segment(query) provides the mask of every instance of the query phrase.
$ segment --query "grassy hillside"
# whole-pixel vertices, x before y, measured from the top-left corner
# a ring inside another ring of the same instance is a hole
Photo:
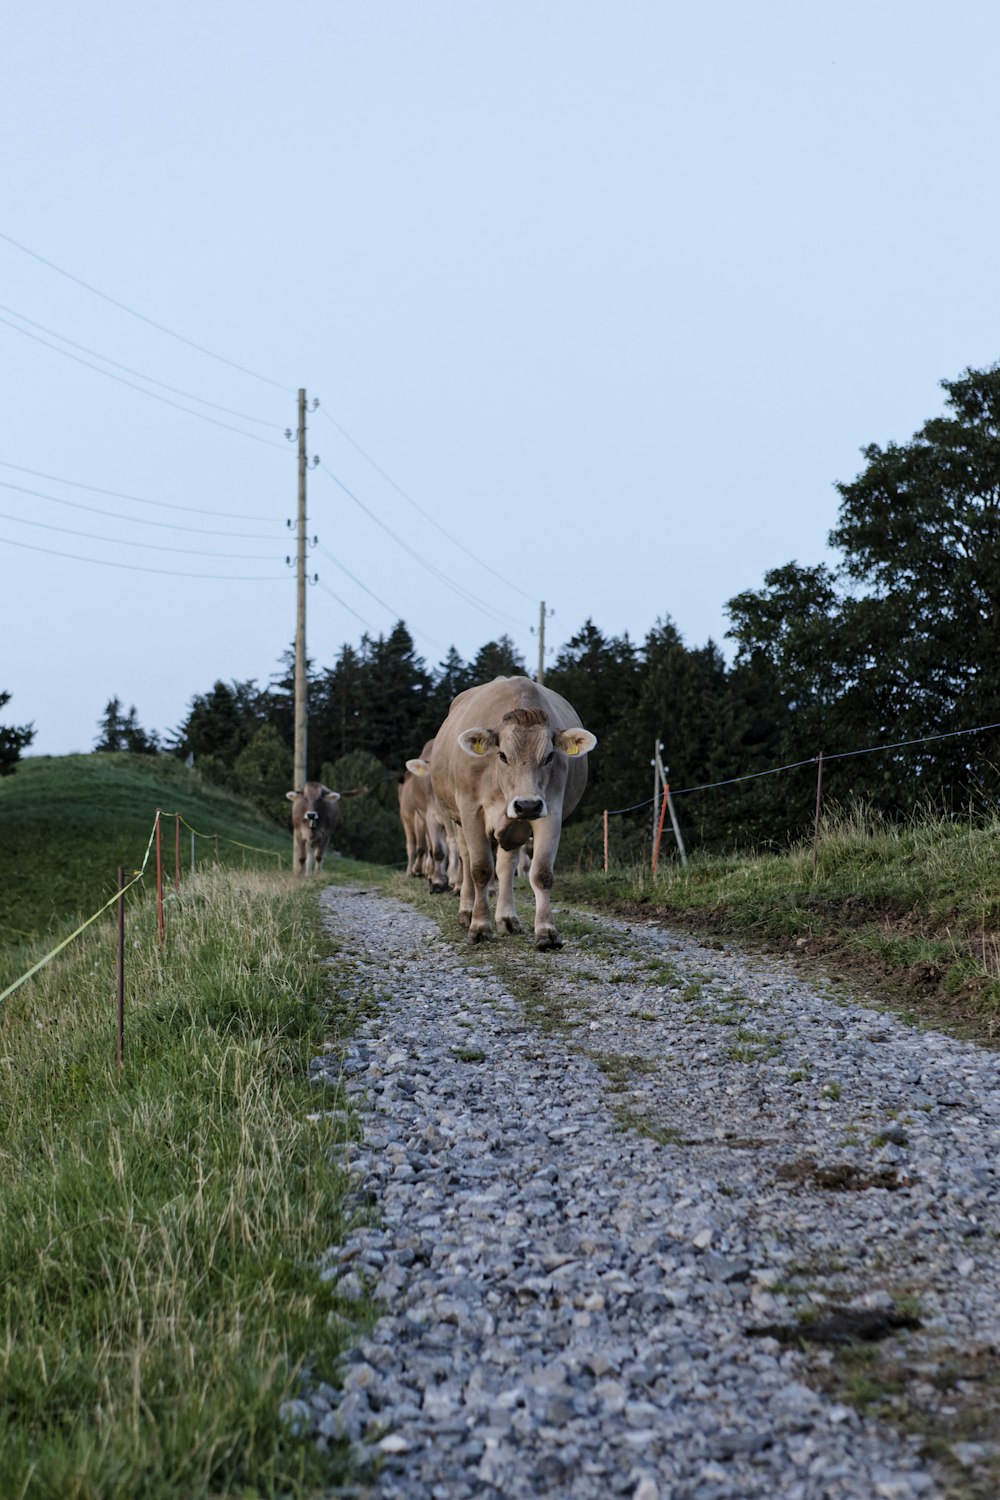
[[[75,914],[89,915],[114,893],[119,863],[130,871],[140,866],[158,806],[166,813],[179,812],[197,831],[220,835],[219,862],[232,866],[250,862],[277,869],[274,856],[247,853],[226,840],[259,846],[281,855],[285,869],[290,868],[290,833],[266,819],[247,803],[206,783],[174,757],[115,753],[23,759],[14,774],[0,780],[0,947],[7,948],[58,931]],[[165,864],[172,881],[175,849],[175,826],[172,818],[163,828]],[[196,839],[196,861],[199,867],[215,860],[214,838]],[[190,832],[182,828],[181,858],[185,869],[191,868]]]

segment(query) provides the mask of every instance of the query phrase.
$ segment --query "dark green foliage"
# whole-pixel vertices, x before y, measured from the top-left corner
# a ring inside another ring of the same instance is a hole
[[[107,703],[103,716],[98,725],[99,734],[93,749],[98,752],[127,751],[134,753],[156,753],[160,747],[157,733],[147,734],[139,724],[135,705],[131,706],[127,714],[123,712],[122,701],[114,696]]]
[[[11,774],[22,753],[34,738],[35,732],[32,725],[16,727],[0,725],[0,776]],[[0,692],[0,709],[10,700],[10,692]]]
[[[235,789],[266,814],[276,820],[284,821],[288,811],[286,800],[287,791],[292,789],[293,757],[274,724],[265,724],[258,730],[248,746],[237,756],[233,768]]]
[[[261,726],[268,721],[269,705],[267,694],[261,692],[253,680],[228,684],[218,679],[208,693],[194,695],[187,717],[174,733],[170,746],[183,756],[193,752],[196,765],[202,756],[213,755],[231,767],[236,758],[249,744]]]
[[[321,778],[328,787],[343,792],[361,786],[369,788],[362,797],[341,797],[338,820],[333,837],[333,848],[346,856],[375,863],[392,865],[405,863],[405,844],[398,809],[398,776],[367,751],[354,751],[332,763],[323,763]]]

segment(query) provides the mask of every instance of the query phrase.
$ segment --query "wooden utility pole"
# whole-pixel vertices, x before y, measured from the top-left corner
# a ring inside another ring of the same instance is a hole
[[[539,650],[538,667],[536,680],[539,684],[543,684],[544,676],[545,632],[545,604],[543,600],[540,605],[539,626]]]
[[[687,863],[686,850],[671,796],[666,771],[662,759],[663,744],[658,739],[655,755],[655,763],[658,786],[662,786],[662,792],[670,818],[682,866],[686,867]]]
[[[307,690],[306,667],[306,481],[307,461],[306,438],[306,390],[298,389],[298,497],[297,522],[296,613],[294,687],[294,739],[293,784],[298,791],[302,788],[307,778]]]

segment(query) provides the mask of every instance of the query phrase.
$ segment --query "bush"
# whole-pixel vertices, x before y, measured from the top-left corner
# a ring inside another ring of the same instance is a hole
[[[405,865],[405,843],[398,807],[397,778],[373,755],[364,751],[354,751],[322,767],[321,778],[327,786],[342,793],[359,786],[369,788],[364,795],[353,798],[341,796],[339,819],[333,841],[338,851],[350,857],[388,865]]]

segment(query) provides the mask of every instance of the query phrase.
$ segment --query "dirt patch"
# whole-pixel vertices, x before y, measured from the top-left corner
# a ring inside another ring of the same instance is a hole
[[[903,1329],[917,1329],[923,1325],[914,1315],[894,1309],[861,1309],[831,1304],[821,1316],[809,1321],[748,1327],[745,1332],[752,1335],[773,1337],[782,1344],[797,1346],[803,1343],[833,1346],[878,1342]]]
[[[891,1191],[910,1185],[910,1179],[887,1167],[868,1172],[851,1163],[839,1163],[827,1166],[819,1164],[812,1157],[802,1157],[793,1162],[779,1165],[774,1172],[777,1179],[802,1184],[808,1183],[829,1191],[863,1191],[873,1187]]]

